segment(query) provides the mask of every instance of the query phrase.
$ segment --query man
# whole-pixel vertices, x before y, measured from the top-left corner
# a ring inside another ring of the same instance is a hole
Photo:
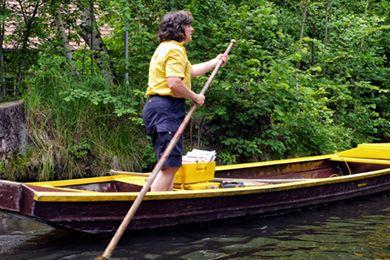
[[[190,65],[184,45],[192,41],[192,34],[194,30],[192,26],[193,17],[191,13],[187,11],[178,11],[168,13],[163,18],[158,33],[160,44],[153,54],[150,64],[148,86],[146,95],[150,97],[144,106],[143,117],[147,132],[152,138],[154,150],[159,160],[185,116],[185,99],[189,99],[201,106],[204,104],[205,99],[204,95],[197,94],[191,90],[191,78],[202,75],[214,69],[220,59],[225,63],[227,60],[227,55],[221,54],[215,58],[206,62],[194,65]],[[166,161],[151,187],[151,191],[162,191],[173,190],[173,181],[175,173],[182,164],[183,137],[179,141]]]

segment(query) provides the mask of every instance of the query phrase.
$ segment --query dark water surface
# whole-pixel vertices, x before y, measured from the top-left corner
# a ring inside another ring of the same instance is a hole
[[[271,258],[280,259],[390,259],[390,192],[374,196],[362,198],[314,209],[308,209],[280,216],[248,219],[227,223],[204,226],[202,225],[150,232],[141,232],[123,237],[113,255],[113,259],[267,259]],[[95,236],[57,230],[31,220],[7,214],[0,212],[0,259],[92,259],[103,252],[111,237]]]

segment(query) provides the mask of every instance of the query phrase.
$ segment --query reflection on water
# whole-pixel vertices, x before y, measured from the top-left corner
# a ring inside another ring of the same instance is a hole
[[[390,259],[390,193],[369,197],[313,209],[308,209],[297,212],[275,217],[248,219],[229,223],[204,226],[194,226],[176,229],[131,233],[123,238],[114,252],[114,259],[171,259],[175,258],[184,259],[249,259],[285,258],[300,259]],[[93,236],[70,232],[60,231],[27,219],[0,213],[0,259],[90,259],[101,254],[111,237]]]

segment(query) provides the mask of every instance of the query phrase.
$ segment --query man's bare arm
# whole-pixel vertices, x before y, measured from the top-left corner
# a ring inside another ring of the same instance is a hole
[[[177,77],[168,77],[167,80],[168,85],[175,96],[182,98],[190,99],[199,105],[203,105],[205,99],[204,95],[200,94],[197,94],[191,90],[186,87],[183,83],[181,78]]]
[[[203,75],[212,70],[215,68],[221,58],[223,60],[223,64],[225,64],[227,60],[227,55],[223,54],[219,54],[217,57],[206,62],[201,63],[197,64],[191,66],[191,77],[195,77]]]

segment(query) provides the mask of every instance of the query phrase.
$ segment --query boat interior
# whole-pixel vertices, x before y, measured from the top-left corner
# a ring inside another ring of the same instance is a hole
[[[376,158],[381,156],[377,156],[373,159],[369,158],[350,157],[337,155],[329,156],[320,156],[294,159],[222,166],[218,166],[208,170],[207,174],[202,170],[198,172],[194,170],[183,173],[198,177],[189,181],[174,182],[174,190],[196,190],[233,188],[253,186],[274,185],[295,182],[310,181],[363,173],[390,168],[389,149],[385,158]],[[82,179],[62,181],[54,181],[26,184],[32,189],[38,191],[103,192],[139,192],[145,183],[149,174],[145,173],[140,173],[117,171],[110,170],[111,176]]]

